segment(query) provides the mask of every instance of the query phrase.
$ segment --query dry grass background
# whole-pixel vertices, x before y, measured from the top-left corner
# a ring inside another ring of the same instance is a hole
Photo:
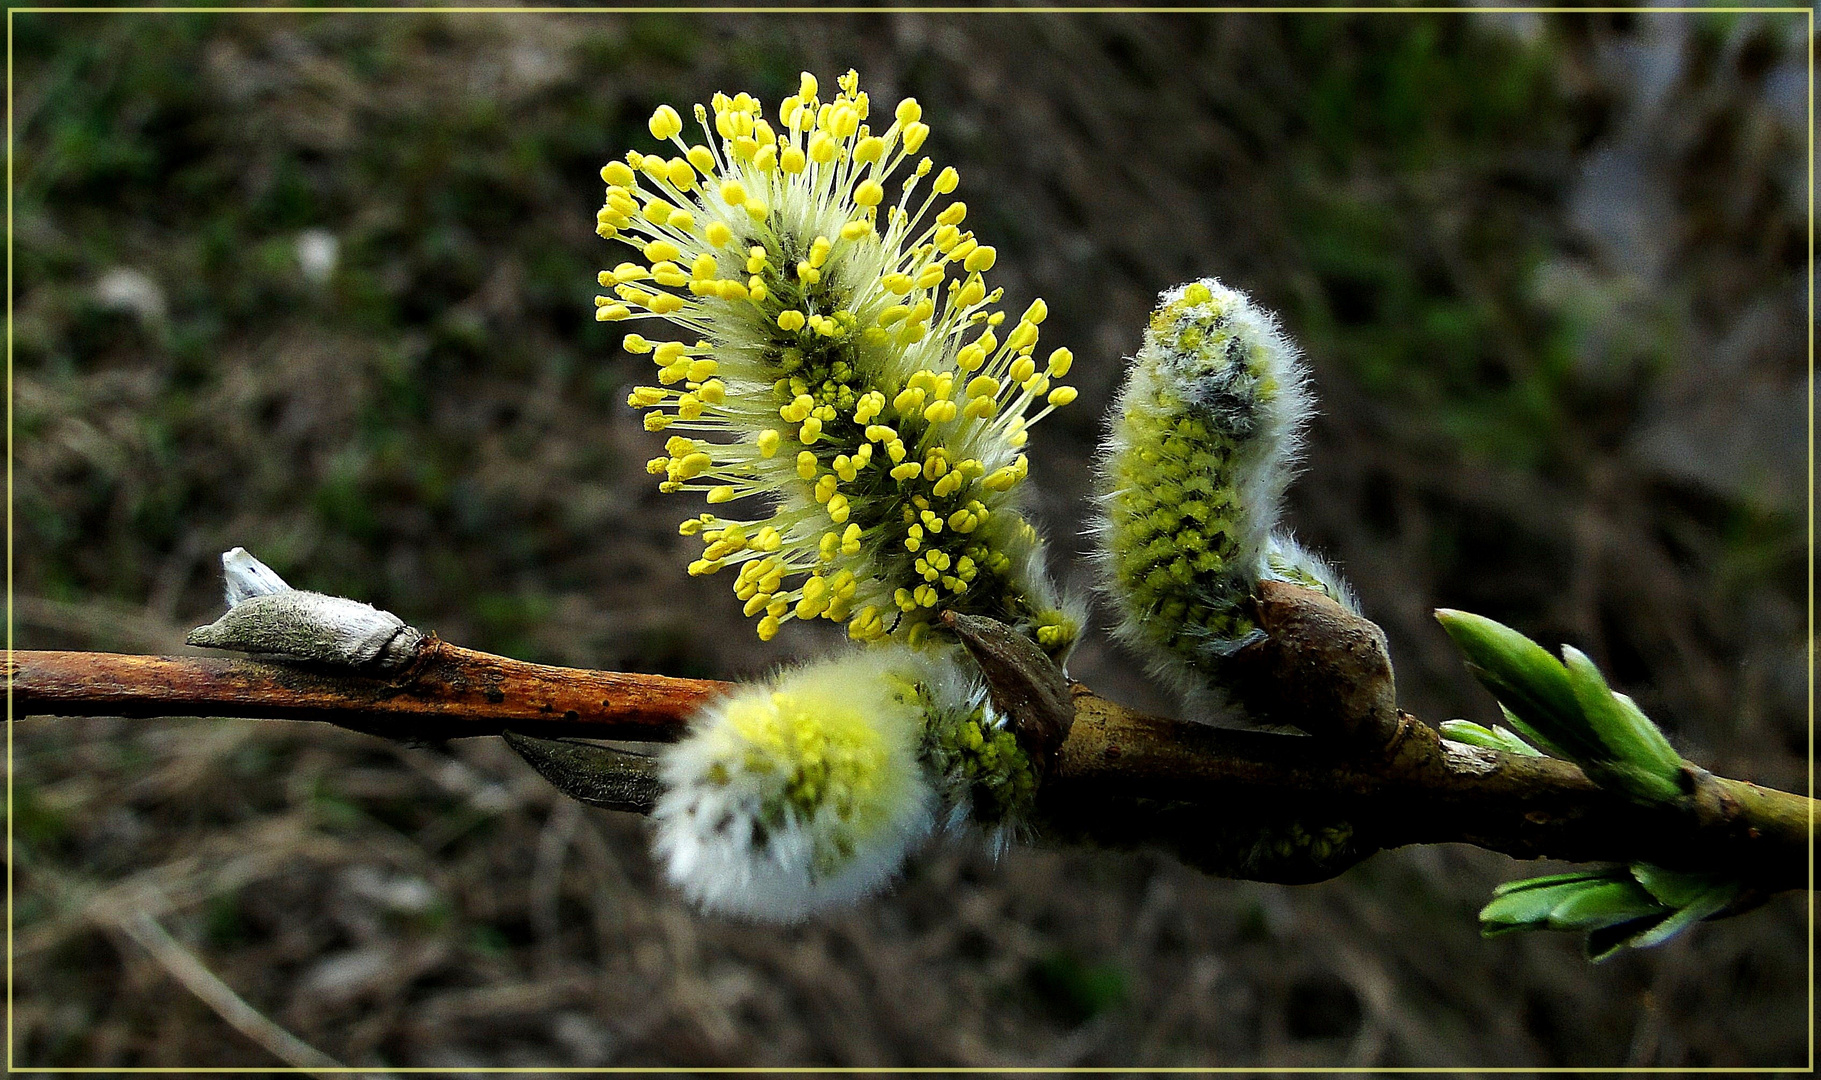
[[[645,140],[650,107],[743,88],[779,99],[800,70],[860,69],[876,100],[919,95],[981,231],[999,245],[1009,307],[1048,297],[1054,341],[1074,347],[1083,401],[1042,425],[1034,472],[1060,575],[1085,586],[1080,530],[1097,417],[1158,289],[1212,272],[1277,306],[1312,357],[1323,410],[1292,512],[1305,538],[1336,555],[1391,638],[1406,704],[1428,719],[1489,713],[1426,612],[1462,606],[1589,649],[1696,760],[1728,774],[1799,788],[1808,744],[1803,636],[1804,46],[1798,19],[1769,17],[971,15],[16,15],[15,632],[18,646],[167,651],[216,611],[215,553],[243,543],[299,585],[364,597],[460,643],[553,663],[733,677],[827,647],[811,634],[757,643],[722,581],[685,579],[684,501],[658,498],[640,467],[652,444],[622,400],[641,368],[589,319],[593,270],[618,256],[590,232],[601,162]],[[1594,969],[1565,935],[1478,940],[1472,916],[1492,884],[1528,868],[1471,848],[1388,852],[1335,882],[1296,889],[1207,879],[1160,856],[1035,848],[994,861],[959,847],[924,854],[890,896],[792,930],[756,929],[694,915],[654,877],[642,821],[565,803],[494,739],[410,748],[312,724],[33,719],[14,730],[15,1060],[20,1067],[271,1066],[280,1031],[355,1066],[1799,1065],[1808,1051],[1806,905],[1800,896]],[[1171,707],[1102,636],[1089,639],[1072,673],[1133,705]],[[210,971],[273,1028],[248,1038],[175,978]]]

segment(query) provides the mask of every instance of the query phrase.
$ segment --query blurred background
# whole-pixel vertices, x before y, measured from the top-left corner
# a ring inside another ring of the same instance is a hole
[[[1276,307],[1311,358],[1322,408],[1292,512],[1301,537],[1334,556],[1389,634],[1405,706],[1428,720],[1495,716],[1427,613],[1461,606],[1588,650],[1694,760],[1722,773],[1798,790],[1806,780],[1804,20],[1791,15],[673,15],[393,13],[359,15],[14,14],[13,626],[18,647],[168,652],[219,611],[218,553],[245,544],[297,586],[361,597],[460,644],[545,662],[691,676],[742,677],[830,646],[804,627],[761,645],[723,579],[687,579],[689,498],[659,496],[641,466],[657,445],[623,400],[645,366],[591,319],[594,272],[622,255],[591,232],[605,160],[647,145],[650,109],[747,89],[775,106],[807,68],[825,82],[854,66],[876,102],[917,95],[982,237],[996,244],[1010,311],[1047,297],[1046,340],[1073,347],[1081,400],[1037,429],[1032,487],[1060,577],[1088,587],[1081,532],[1100,416],[1158,290],[1211,273]],[[383,1066],[1800,1066],[1808,1055],[1806,903],[1799,895],[1595,969],[1569,934],[1479,939],[1473,915],[1494,883],[1539,869],[1468,847],[1386,852],[1332,883],[1294,888],[1210,880],[1162,856],[1034,847],[995,861],[957,845],[925,853],[891,895],[795,929],[755,929],[694,914],[655,877],[642,821],[564,802],[495,739],[409,748],[315,724],[33,719],[14,730],[15,1063],[27,1066],[271,1066],[278,1060],[172,979],[173,957],[193,956],[275,1026],[345,1064]],[[1129,705],[1174,708],[1101,633],[1078,652],[1072,674]],[[169,931],[161,962],[133,937],[137,911]]]

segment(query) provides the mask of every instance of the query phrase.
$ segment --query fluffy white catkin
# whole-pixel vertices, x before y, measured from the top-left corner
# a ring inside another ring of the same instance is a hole
[[[1284,491],[1296,472],[1302,435],[1313,407],[1302,362],[1270,313],[1211,277],[1164,292],[1112,414],[1110,433],[1100,462],[1101,512],[1097,526],[1105,589],[1119,617],[1114,634],[1145,657],[1152,671],[1202,703],[1220,705],[1223,661],[1261,635],[1245,604],[1260,579],[1275,578],[1321,590],[1352,610],[1352,594],[1331,567],[1296,543],[1279,525]]]
[[[748,685],[701,711],[684,738],[664,753],[664,791],[654,812],[657,851],[671,881],[706,910],[764,921],[788,922],[853,901],[878,889],[896,873],[908,853],[939,824],[956,830],[978,825],[998,847],[1016,831],[1035,791],[1035,773],[975,676],[949,652],[885,644],[786,671],[767,683]]]

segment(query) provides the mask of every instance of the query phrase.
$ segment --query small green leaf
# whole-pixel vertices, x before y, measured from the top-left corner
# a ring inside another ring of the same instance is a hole
[[[1591,930],[1584,941],[1584,956],[1593,963],[1600,963],[1616,955],[1643,935],[1649,934],[1667,920],[1668,915],[1661,913],[1634,920]]]
[[[1462,653],[1470,670],[1508,710],[1515,728],[1540,747],[1578,762],[1603,750],[1587,730],[1568,675],[1562,664],[1531,639],[1496,621],[1470,613],[1441,608],[1435,614]]]
[[[1555,929],[1592,929],[1616,924],[1660,913],[1665,909],[1648,892],[1634,882],[1628,879],[1610,881],[1582,887],[1564,899],[1548,914],[1548,925]]]
[[[1660,902],[1672,908],[1682,908],[1700,898],[1718,883],[1711,875],[1670,870],[1642,863],[1630,866],[1630,874]]]
[[[1622,712],[1626,714],[1633,730],[1640,743],[1645,745],[1661,766],[1661,774],[1677,782],[1685,762],[1656,724],[1639,708],[1630,696],[1614,691],[1612,695]]]
[[[1673,802],[1682,795],[1678,782],[1666,778],[1646,767],[1623,762],[1597,760],[1579,763],[1589,779],[1602,788],[1619,790],[1640,801],[1651,803]]]
[[[1562,647],[1567,676],[1588,729],[1605,749],[1599,764],[1608,765],[1630,793],[1656,802],[1678,797],[1681,760],[1657,727],[1627,699],[1622,704],[1592,660],[1573,646]],[[1634,777],[1651,777],[1651,781],[1633,782]]]
[[[1489,728],[1461,718],[1442,722],[1439,726],[1443,736],[1453,741],[1521,756],[1544,756],[1512,731],[1500,726]]]
[[[1735,883],[1727,883],[1714,886],[1701,896],[1657,925],[1627,942],[1633,948],[1651,947],[1668,941],[1695,923],[1720,912],[1737,896],[1740,887]]]
[[[1513,891],[1497,896],[1479,912],[1481,924],[1504,924],[1541,927],[1551,925],[1551,917],[1555,911],[1581,893],[1611,884],[1608,879],[1597,878],[1566,881],[1534,888]]]
[[[1615,870],[1609,866],[1590,870],[1568,872],[1506,882],[1495,887],[1493,896],[1501,896],[1514,892],[1562,883],[1611,879]]]
[[[1551,756],[1565,760],[1571,760],[1568,754],[1544,737],[1531,726],[1517,716],[1501,702],[1499,706],[1502,716],[1510,727],[1520,737],[1539,749],[1544,756]]]

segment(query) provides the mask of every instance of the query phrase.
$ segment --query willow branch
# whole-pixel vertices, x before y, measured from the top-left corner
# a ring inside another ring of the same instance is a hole
[[[1211,873],[1304,882],[1332,876],[1378,849],[1421,843],[1465,842],[1523,858],[1634,862],[1741,875],[1765,892],[1805,885],[1813,801],[1744,782],[1691,774],[1688,797],[1679,805],[1641,806],[1595,786],[1573,765],[1552,759],[1520,757],[1444,741],[1430,728],[1378,701],[1325,703],[1353,715],[1354,721],[1304,717],[1305,730],[1347,729],[1354,739],[1214,728],[1135,712],[1073,685],[1074,720],[1043,789],[1044,830],[1049,836],[1114,845],[1162,845]],[[64,652],[15,652],[8,663],[12,715],[213,716],[320,721],[391,738],[438,740],[493,735],[644,741],[673,740],[699,705],[730,687],[723,682],[551,667],[469,650],[429,637],[405,667],[381,677],[250,660]],[[631,810],[649,809],[651,759],[621,752],[622,780],[591,802]],[[1330,837],[1317,845],[1288,838]]]

